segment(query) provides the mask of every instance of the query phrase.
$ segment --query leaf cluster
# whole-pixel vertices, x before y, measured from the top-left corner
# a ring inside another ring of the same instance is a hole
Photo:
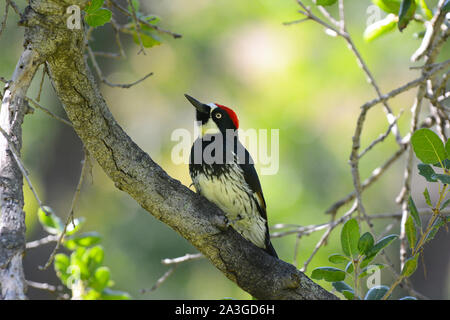
[[[48,233],[59,237],[63,234],[62,243],[65,248],[72,252],[70,255],[63,253],[56,254],[54,258],[54,268],[57,276],[65,286],[73,291],[75,287],[82,288],[81,298],[88,300],[121,300],[130,299],[131,297],[128,293],[111,289],[114,285],[109,268],[103,264],[104,260],[104,248],[99,244],[101,241],[101,236],[96,232],[87,232],[81,233],[80,230],[85,222],[84,217],[77,218],[68,224],[64,234],[64,226],[60,218],[56,215],[50,207],[44,207],[45,211],[39,208],[38,215],[39,222]]]
[[[350,300],[357,299],[361,299],[356,292],[355,288],[344,282],[347,277],[352,277],[355,282],[368,276],[372,273],[375,268],[381,269],[386,266],[382,264],[370,264],[380,252],[399,237],[394,234],[389,235],[377,241],[376,242],[370,231],[360,235],[360,229],[356,219],[350,219],[343,226],[340,237],[342,250],[343,254],[337,253],[329,256],[329,261],[334,264],[345,264],[345,268],[329,267],[320,267],[313,270],[311,277],[318,280],[322,279],[331,283],[336,290],[344,295],[344,297]],[[380,292],[386,286],[377,286],[370,289],[364,298],[367,300],[375,299],[381,295]]]
[[[425,29],[424,25],[425,21],[431,20],[433,16],[433,12],[430,8],[425,0],[371,0],[375,5],[387,14],[384,18],[368,26],[364,32],[363,36],[365,41],[370,42],[382,36],[394,31],[396,28],[401,32],[409,25],[411,21],[415,21],[423,26],[424,30],[415,35],[419,38],[423,37],[425,33]],[[316,5],[325,6],[331,6],[336,4],[337,0],[315,0]],[[442,9],[446,12],[450,12],[450,0],[447,0]]]

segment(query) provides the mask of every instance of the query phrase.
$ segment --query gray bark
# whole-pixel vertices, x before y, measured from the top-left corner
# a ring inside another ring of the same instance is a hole
[[[23,210],[24,201],[23,196],[23,176],[11,150],[8,140],[0,133],[0,253],[0,275],[1,299],[25,299],[26,288],[22,263],[22,257],[25,247],[25,214]],[[16,152],[20,152],[22,141],[22,130],[21,126],[28,107],[24,99],[29,86],[39,65],[37,53],[30,48],[26,48],[19,60],[11,80],[6,86],[0,113],[0,125],[6,133]]]
[[[271,256],[244,239],[227,225],[223,212],[204,198],[195,193],[170,176],[143,151],[137,146],[114,119],[94,80],[85,60],[85,40],[83,30],[71,30],[66,27],[66,6],[77,3],[82,7],[87,1],[73,1],[69,4],[62,0],[35,0],[27,10],[22,22],[26,27],[25,38],[39,57],[46,61],[52,83],[75,130],[87,149],[114,183],[117,188],[129,194],[149,213],[169,226],[185,238],[209,259],[212,264],[243,289],[258,299],[336,299],[336,297],[316,284],[293,266]]]

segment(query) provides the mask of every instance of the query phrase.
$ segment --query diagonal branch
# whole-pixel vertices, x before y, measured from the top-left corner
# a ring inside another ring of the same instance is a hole
[[[198,249],[217,268],[227,277],[253,296],[260,299],[336,299],[336,297],[315,283],[293,266],[269,255],[246,240],[229,227],[222,211],[204,198],[196,194],[168,175],[148,154],[141,150],[116,122],[99,90],[87,65],[84,53],[85,33],[81,30],[58,29],[66,17],[61,15],[62,9],[56,4],[63,5],[64,1],[52,0],[53,7],[47,5],[49,0],[35,0],[32,7],[23,18],[27,27],[25,36],[47,62],[51,82],[76,132],[81,139],[85,147],[114,183],[117,188],[127,193],[137,201],[144,209],[176,231]],[[42,19],[50,19],[54,24],[43,23]]]

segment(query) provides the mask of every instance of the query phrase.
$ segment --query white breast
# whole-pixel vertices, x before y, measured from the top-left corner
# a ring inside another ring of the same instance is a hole
[[[200,174],[196,176],[193,182],[198,192],[214,203],[225,212],[233,228],[241,234],[245,238],[261,248],[265,248],[266,222],[260,214],[256,203],[257,199],[247,185],[244,178],[242,170],[238,165],[234,164],[228,164],[229,168],[227,174],[223,174],[216,177],[209,175]]]

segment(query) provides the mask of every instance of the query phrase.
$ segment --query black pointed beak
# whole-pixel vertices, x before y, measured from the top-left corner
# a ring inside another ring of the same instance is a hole
[[[185,95],[185,96],[190,103],[200,112],[202,113],[209,114],[211,107],[210,107],[206,104],[202,103],[194,98],[186,94]]]

